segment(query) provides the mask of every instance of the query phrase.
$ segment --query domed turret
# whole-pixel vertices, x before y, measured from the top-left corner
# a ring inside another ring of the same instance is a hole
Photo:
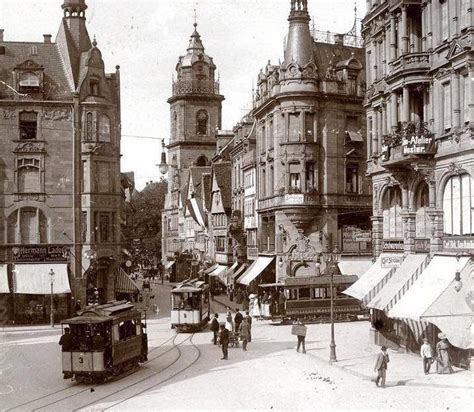
[[[85,10],[86,10],[88,6],[86,5],[85,0],[64,0],[62,7],[64,11],[64,17],[80,17],[84,18],[85,16]]]

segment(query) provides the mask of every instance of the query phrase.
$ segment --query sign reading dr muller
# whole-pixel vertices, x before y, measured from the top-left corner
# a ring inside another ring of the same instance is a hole
[[[12,247],[11,250],[12,255],[11,260],[14,262],[67,262],[69,257],[70,250],[68,246],[58,245],[52,245],[36,246],[33,245],[29,246],[24,246]]]
[[[435,151],[435,145],[434,138],[430,135],[426,135],[416,136],[414,135],[410,137],[406,137],[402,139],[403,153],[404,155],[417,154],[433,154]]]

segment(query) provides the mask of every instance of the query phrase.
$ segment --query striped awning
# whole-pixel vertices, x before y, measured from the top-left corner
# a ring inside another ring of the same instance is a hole
[[[0,264],[0,293],[10,293],[8,282],[7,265]]]
[[[164,265],[164,269],[167,270],[168,270],[174,265],[175,261],[170,261],[168,262]]]
[[[54,273],[53,284],[53,294],[62,294],[71,293],[67,269],[67,264],[60,264],[56,263],[52,264],[46,263],[37,263],[35,264],[16,264],[13,272],[14,274],[14,292],[17,294],[38,294],[42,295],[51,293],[51,278],[49,274],[52,268]]]
[[[139,288],[135,282],[128,276],[122,268],[119,268],[119,272],[116,280],[115,287],[115,292],[122,293],[135,293],[139,292]]]

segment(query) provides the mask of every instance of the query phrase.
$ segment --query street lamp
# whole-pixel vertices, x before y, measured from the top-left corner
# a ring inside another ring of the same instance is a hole
[[[337,246],[336,246],[332,253],[329,253],[326,258],[327,264],[326,271],[330,271],[330,311],[331,331],[330,354],[330,362],[337,362],[336,352],[336,348],[334,332],[334,296],[333,277],[338,263],[340,259],[340,252]]]
[[[50,298],[51,296],[50,303],[50,323],[51,327],[54,327],[54,312],[53,293],[53,289],[55,274],[53,270],[54,269],[50,269],[49,275],[50,277],[50,281],[51,293]]]
[[[167,164],[166,157],[165,146],[164,139],[162,139],[162,146],[161,161],[159,165],[159,170],[161,174],[165,175],[168,171],[169,165]]]

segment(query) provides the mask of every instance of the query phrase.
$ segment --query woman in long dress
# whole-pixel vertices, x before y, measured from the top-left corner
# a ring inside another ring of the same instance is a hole
[[[448,374],[453,373],[453,370],[449,354],[450,345],[445,335],[441,333],[437,336],[441,339],[436,346],[437,360],[436,358],[437,364],[437,374]]]
[[[234,330],[234,326],[232,317],[232,313],[229,311],[228,311],[226,316],[225,329],[227,329],[231,334]]]

